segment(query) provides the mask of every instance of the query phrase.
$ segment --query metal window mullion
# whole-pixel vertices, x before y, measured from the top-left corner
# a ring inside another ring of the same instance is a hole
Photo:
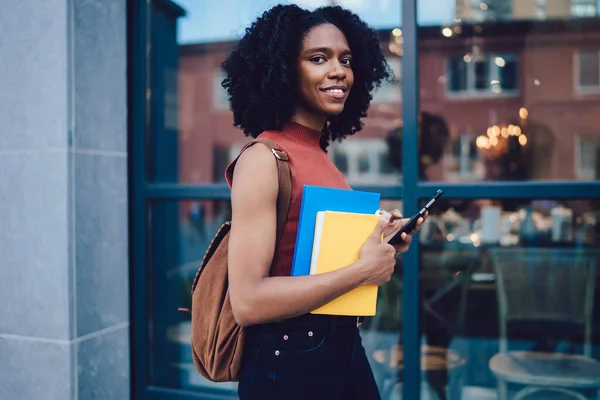
[[[149,113],[147,92],[149,75],[148,64],[150,24],[149,19],[150,5],[148,0],[128,0],[128,23],[129,27],[128,50],[128,63],[129,107],[131,115],[128,137],[130,158],[129,188],[131,195],[129,207],[130,239],[130,297],[132,386],[133,397],[141,397],[148,384],[148,372],[149,359],[147,330],[148,320],[147,288],[146,284],[148,280],[146,264],[147,236],[147,206],[145,190],[146,176],[146,142]]]
[[[418,184],[417,196],[421,198],[429,197],[438,189],[444,189],[444,199],[529,199],[534,200],[555,199],[570,199],[575,200],[592,199],[600,197],[600,181],[525,181],[517,182],[499,181],[495,182],[454,183],[436,182],[422,182]]]
[[[404,187],[403,192],[403,214],[408,215],[414,213],[418,206],[418,128],[419,96],[417,0],[404,0],[402,6],[402,25],[404,40],[403,47],[403,100],[402,104],[403,126],[402,170]],[[419,245],[418,240],[413,240],[410,251],[403,255],[403,305],[403,317],[402,332],[404,357],[402,370],[402,398],[408,400],[420,400],[420,363],[419,288]]]

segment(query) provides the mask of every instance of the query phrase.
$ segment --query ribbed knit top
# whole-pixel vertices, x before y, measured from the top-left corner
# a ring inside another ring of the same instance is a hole
[[[292,198],[283,234],[272,263],[270,276],[290,276],[294,253],[303,188],[306,185],[319,186],[335,188],[350,189],[342,173],[338,170],[329,157],[320,147],[320,133],[305,126],[293,122],[286,125],[282,131],[265,131],[258,137],[265,137],[277,143],[288,156],[292,177]],[[233,171],[237,158],[228,167],[225,174],[226,180],[231,188],[233,182]],[[240,153],[244,151],[248,146],[247,144]]]

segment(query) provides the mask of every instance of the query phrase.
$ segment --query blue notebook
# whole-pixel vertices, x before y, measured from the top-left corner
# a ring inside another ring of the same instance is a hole
[[[380,193],[330,188],[306,185],[303,190],[296,242],[292,267],[292,276],[301,276],[310,274],[310,266],[311,262],[317,213],[321,211],[332,211],[373,214],[380,208]]]

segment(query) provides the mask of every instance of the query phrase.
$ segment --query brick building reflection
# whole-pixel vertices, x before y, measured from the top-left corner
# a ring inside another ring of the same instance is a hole
[[[421,179],[449,181],[516,180],[582,180],[599,179],[600,172],[600,19],[594,18],[550,21],[515,21],[424,27],[419,30],[419,69],[422,118],[434,118],[436,129],[420,129]],[[179,181],[185,183],[222,182],[223,169],[247,139],[233,126],[225,92],[219,85],[222,78],[219,66],[233,42],[184,45],[180,47],[179,90]],[[401,110],[401,74],[402,30],[396,29],[379,31],[383,49],[400,81],[399,85],[386,85],[376,94],[363,131],[343,144],[332,146],[331,156],[352,183],[397,183],[401,177],[398,160],[390,157],[389,144],[401,141],[402,115]]]

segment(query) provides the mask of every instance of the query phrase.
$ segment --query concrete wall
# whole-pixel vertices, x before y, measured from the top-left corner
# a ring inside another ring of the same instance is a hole
[[[127,211],[126,0],[4,0],[0,19],[0,399],[129,399],[128,233]]]

